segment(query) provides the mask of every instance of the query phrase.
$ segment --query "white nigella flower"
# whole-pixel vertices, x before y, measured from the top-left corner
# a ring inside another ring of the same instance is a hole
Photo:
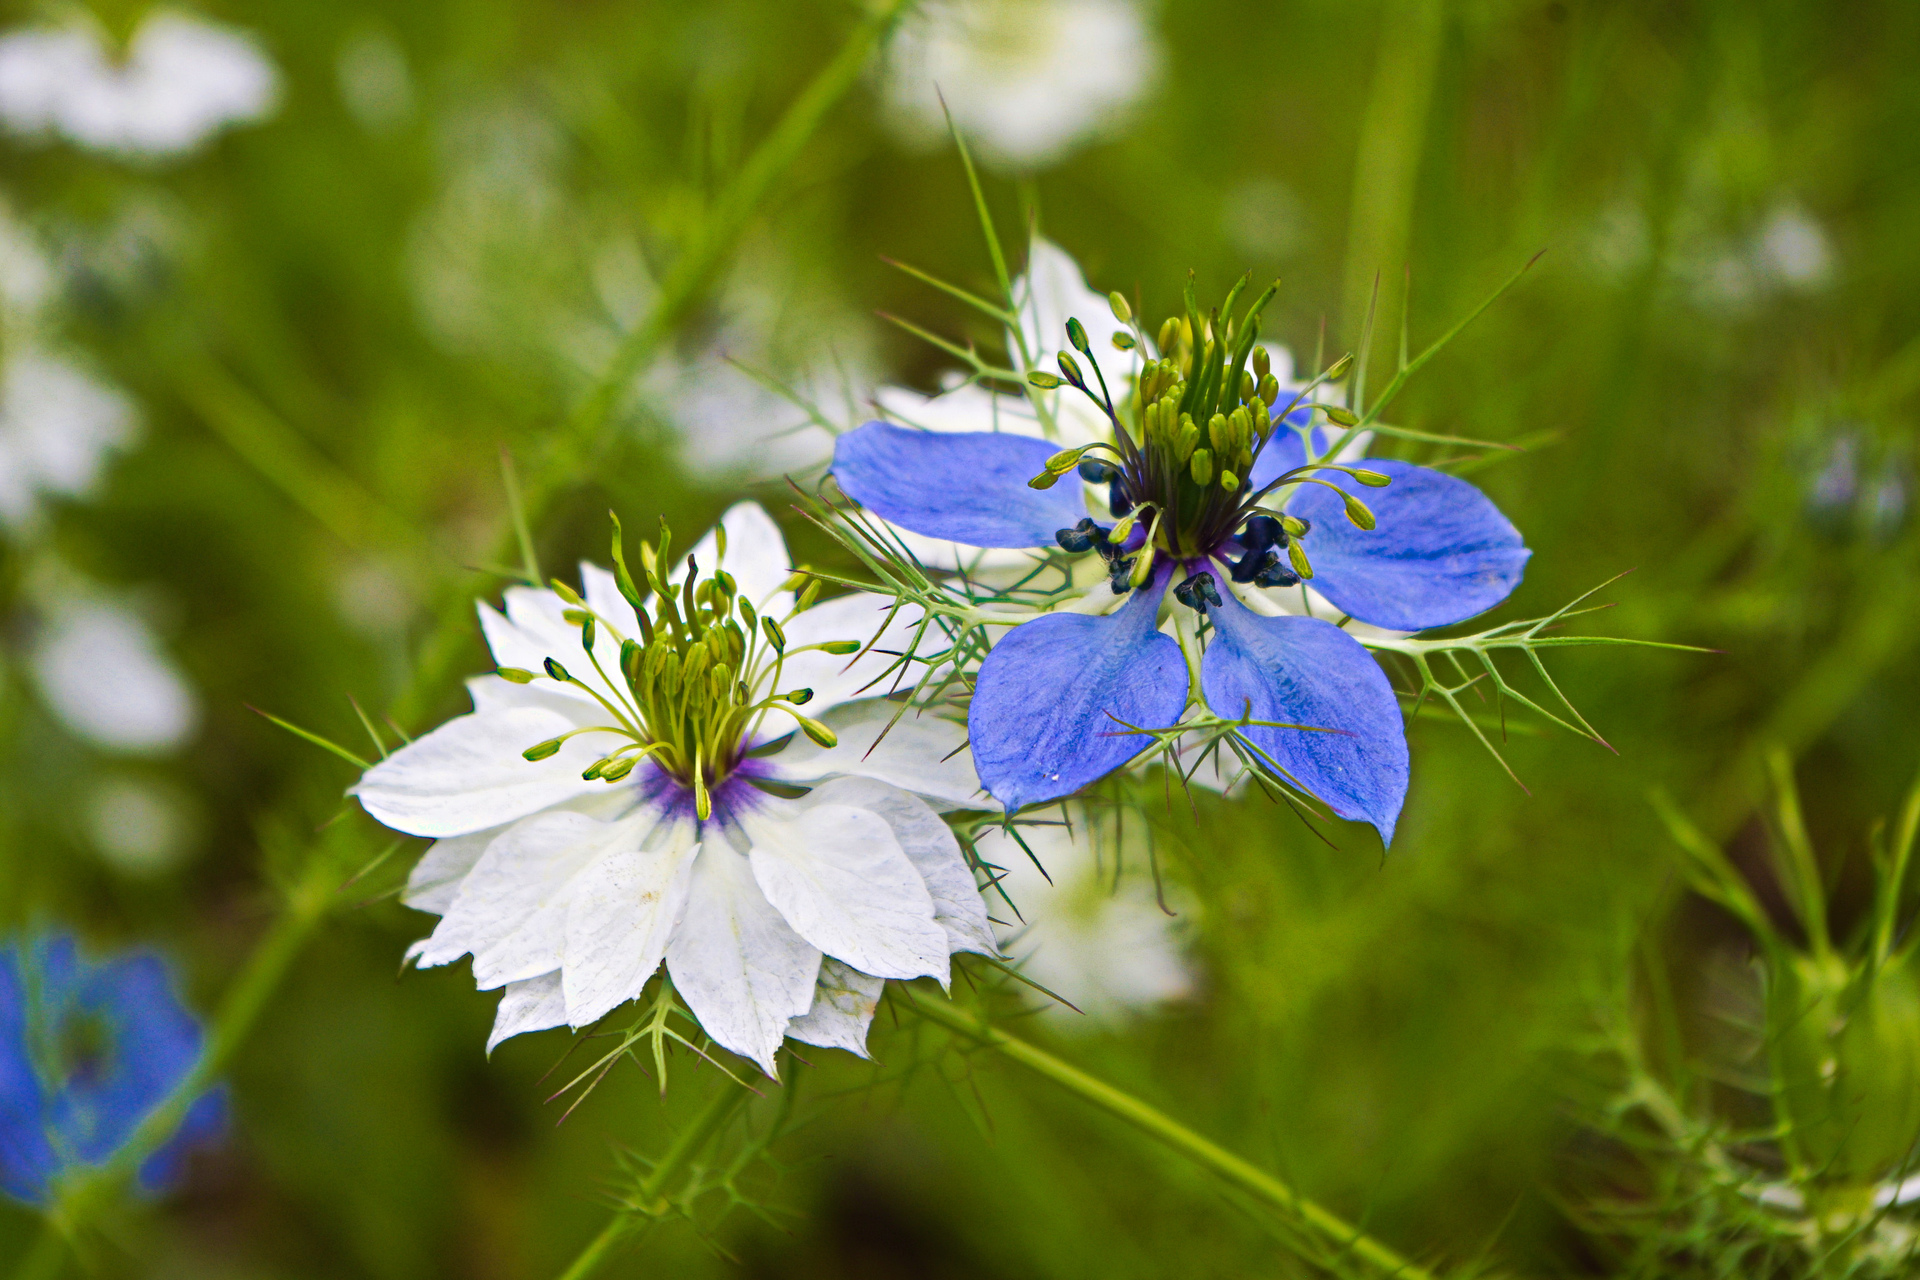
[[[78,497],[88,494],[97,482],[109,453],[127,443],[138,425],[133,406],[124,395],[61,358],[22,345],[11,350],[0,368],[0,525],[19,527],[32,523],[43,495]]]
[[[1084,805],[1064,806],[1066,822],[1023,824],[1018,831],[1027,848],[999,829],[988,830],[975,841],[978,855],[996,868],[996,880],[1021,916],[999,927],[1004,947],[1031,979],[1068,1000],[1092,1020],[1105,1022],[1188,995],[1193,979],[1180,939],[1181,920],[1160,910],[1144,852],[1125,857],[1126,866],[1115,866],[1116,858],[1135,852],[1125,838],[1111,839],[1105,823],[1095,832]],[[1063,1006],[1053,1005],[1068,1026],[1081,1020]]]
[[[649,600],[618,573],[583,566],[578,597],[522,587],[507,591],[505,616],[482,604],[481,623],[501,673],[469,682],[476,707],[371,768],[353,790],[371,815],[395,829],[437,839],[412,876],[406,902],[443,918],[412,953],[423,966],[449,963],[470,952],[481,989],[505,988],[490,1046],[512,1035],[565,1024],[583,1028],[639,994],[663,961],[675,990],[714,1041],[772,1071],[783,1036],[860,1053],[885,978],[948,977],[950,953],[996,950],[983,905],[956,839],[935,809],[983,806],[959,725],[911,711],[882,736],[899,707],[867,689],[892,661],[881,652],[846,656],[881,626],[891,601],[856,593],[800,608],[789,588],[791,569],[779,531],[757,505],[737,505],[695,551],[687,571],[671,574],[667,546],[644,549]],[[876,651],[902,648],[907,621],[898,618],[875,642]],[[774,754],[761,754],[797,723],[803,731]]]
[[[942,95],[957,127],[989,158],[1011,167],[1030,168],[1054,161],[1075,146],[1111,130],[1149,88],[1159,69],[1160,48],[1138,5],[1127,0],[955,0],[927,5],[903,22],[890,47],[886,91],[894,109],[887,118],[913,142],[933,141],[947,134]]]
[[[20,31],[0,39],[0,118],[16,132],[31,135],[54,133],[87,148],[132,156],[156,157],[187,152],[227,125],[261,120],[275,108],[278,90],[276,70],[249,35],[177,12],[159,9],[143,19],[123,51],[110,47],[106,33],[87,21]]]

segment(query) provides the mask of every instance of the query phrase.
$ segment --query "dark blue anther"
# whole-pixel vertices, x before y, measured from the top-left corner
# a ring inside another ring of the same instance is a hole
[[[1097,458],[1083,457],[1077,467],[1078,473],[1084,481],[1094,484],[1110,483],[1119,474],[1118,469],[1110,463]]]
[[[1287,539],[1283,526],[1277,518],[1260,514],[1249,519],[1238,539],[1249,552],[1259,552],[1275,546],[1285,547]]]
[[[1212,575],[1206,572],[1200,572],[1189,577],[1174,588],[1174,595],[1179,602],[1204,615],[1208,606],[1219,607],[1222,602]]]
[[[1232,581],[1243,583],[1251,582],[1280,562],[1279,554],[1270,548],[1250,550],[1239,560],[1228,567]]]
[[[1253,579],[1254,584],[1261,587],[1289,587],[1298,584],[1302,579],[1276,557],[1274,563]]]
[[[1095,524],[1091,518],[1082,518],[1074,528],[1056,530],[1056,539],[1060,546],[1070,553],[1079,554],[1093,549],[1096,544],[1096,535],[1101,541],[1105,541],[1105,531]]]
[[[1116,479],[1109,487],[1108,503],[1110,511],[1117,518],[1121,518],[1134,509],[1135,504],[1131,498],[1123,481]]]
[[[1112,562],[1109,581],[1112,593],[1116,595],[1124,594],[1131,589],[1130,575],[1135,562],[1133,558],[1122,560],[1116,560]]]

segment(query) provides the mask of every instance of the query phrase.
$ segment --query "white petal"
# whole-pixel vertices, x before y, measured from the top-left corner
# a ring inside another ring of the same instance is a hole
[[[851,777],[825,783],[808,798],[823,804],[843,805],[871,812],[883,818],[925,882],[935,908],[935,917],[948,934],[950,950],[998,956],[999,952],[977,884],[951,829],[924,801],[895,787],[871,778]]]
[[[910,707],[893,723],[901,705],[881,698],[845,704],[820,717],[839,739],[835,748],[823,749],[802,734],[795,734],[784,750],[757,763],[773,778],[805,786],[835,776],[874,777],[916,794],[943,808],[995,809],[999,806],[981,791],[962,726]]]
[[[404,904],[418,910],[444,915],[456,897],[461,884],[476,864],[488,845],[504,829],[497,827],[474,833],[436,840],[411,870],[402,900]]]
[[[805,711],[817,718],[822,710],[854,699],[874,697],[914,687],[928,670],[925,662],[899,663],[898,655],[909,649],[922,616],[918,607],[904,606],[888,620],[895,600],[870,593],[853,593],[821,602],[782,624],[789,656],[780,664],[779,691],[810,687],[814,694]],[[798,653],[803,646],[834,641],[873,642],[870,649],[857,655],[833,655],[820,650]],[[923,651],[936,652],[947,647],[943,635],[932,628],[922,644]]]
[[[735,580],[740,596],[753,604],[758,611],[781,618],[792,608],[793,596],[780,588],[793,571],[784,540],[776,524],[756,502],[741,502],[727,510],[719,523],[727,532],[728,548],[723,567]],[[692,551],[702,577],[710,575],[719,559],[716,534],[711,531]],[[675,550],[676,568],[669,581],[677,585],[684,579],[686,553]]]
[[[875,976],[905,978],[927,975],[944,977],[948,971],[947,934],[935,920],[932,900],[924,881],[882,817],[847,806],[817,803],[811,796],[795,802],[770,798],[742,816],[741,825],[752,844],[750,857],[755,877],[767,897],[800,935],[825,952]]]
[[[582,560],[579,566],[582,586],[581,595],[590,610],[618,629],[622,637],[638,638],[638,626],[634,609],[620,592],[613,572]],[[603,660],[610,674],[614,674],[614,667]]]
[[[484,990],[562,967],[567,907],[585,871],[617,850],[638,848],[655,825],[656,815],[647,809],[619,822],[605,822],[571,811],[541,813],[513,825],[488,845],[419,955],[421,966],[444,965],[471,951],[477,985]]]
[[[607,784],[582,780],[579,773],[607,751],[612,734],[585,734],[568,741],[554,756],[532,763],[522,757],[525,749],[582,726],[580,718],[571,719],[553,710],[526,707],[460,716],[370,768],[350,791],[376,819],[390,827],[416,835],[440,837],[465,834],[507,823]]]
[[[499,666],[520,666],[541,676],[540,683],[573,697],[590,700],[580,688],[550,681],[542,674],[546,657],[560,662],[572,676],[618,706],[624,695],[615,687],[618,645],[609,639],[597,639],[595,652],[609,677],[604,678],[581,643],[580,627],[566,621],[563,614],[570,608],[554,591],[512,586],[503,594],[509,630],[502,629],[497,615],[489,619],[490,610],[482,605],[482,625]],[[510,662],[495,645],[503,643],[514,656]]]
[[[494,1025],[485,1049],[489,1055],[499,1043],[514,1036],[564,1025],[566,1020],[560,972],[556,971],[531,978],[506,984],[499,1005]]]
[[[1057,245],[1037,235],[1031,241],[1026,273],[1015,281],[1014,289],[1021,330],[1037,368],[1052,363],[1052,357],[1069,346],[1065,329],[1068,318],[1077,318],[1086,329],[1089,341],[1110,382],[1114,380],[1114,366],[1130,359],[1113,349],[1111,336],[1129,329],[1114,318],[1107,295],[1091,290],[1075,260]]]
[[[884,989],[884,980],[865,974],[829,957],[822,962],[812,1004],[807,1014],[794,1020],[788,1025],[787,1034],[793,1038],[812,1045],[845,1049],[863,1058],[868,1057],[866,1035]]]
[[[663,833],[667,838],[650,841],[651,848],[620,847],[584,869],[566,907],[563,979],[568,1020],[575,1027],[586,1026],[637,995],[662,963],[672,930],[686,902],[690,875],[698,847],[691,822],[679,822]]]
[[[765,898],[746,858],[719,837],[704,842],[696,862],[684,914],[668,946],[667,959],[674,986],[709,1036],[728,1050],[755,1060],[769,1076],[776,1076],[775,1056],[791,1019],[805,1014],[813,1002],[815,980],[821,966],[821,952],[795,932]]]

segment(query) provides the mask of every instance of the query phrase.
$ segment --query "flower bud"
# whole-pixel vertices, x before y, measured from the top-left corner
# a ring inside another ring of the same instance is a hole
[[[536,674],[523,668],[511,667],[496,668],[496,674],[511,683],[524,685],[529,683],[536,678]]]
[[[1125,297],[1119,291],[1113,291],[1107,296],[1113,316],[1121,324],[1129,323],[1131,319],[1131,309]]]

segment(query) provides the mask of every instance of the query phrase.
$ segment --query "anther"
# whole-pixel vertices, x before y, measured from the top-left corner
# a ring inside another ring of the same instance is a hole
[[[1109,582],[1112,593],[1116,595],[1126,594],[1132,588],[1131,573],[1135,563],[1135,558],[1113,561],[1110,570]]]
[[[1287,535],[1280,520],[1270,515],[1258,515],[1249,519],[1237,538],[1249,552],[1263,551],[1276,545],[1284,545]]]
[[[1114,465],[1103,460],[1088,457],[1080,460],[1077,467],[1080,477],[1086,482],[1095,484],[1110,483],[1121,473]]]
[[[1072,528],[1056,530],[1056,540],[1065,552],[1076,554],[1084,553],[1093,549],[1099,543],[1105,541],[1105,532],[1090,518],[1083,518]]]
[[[1208,606],[1219,607],[1223,602],[1217,590],[1212,574],[1204,571],[1190,576],[1174,588],[1175,597],[1179,602],[1204,615]]]
[[[1116,479],[1110,484],[1108,498],[1108,509],[1117,517],[1123,517],[1134,509],[1135,505],[1123,481]]]

